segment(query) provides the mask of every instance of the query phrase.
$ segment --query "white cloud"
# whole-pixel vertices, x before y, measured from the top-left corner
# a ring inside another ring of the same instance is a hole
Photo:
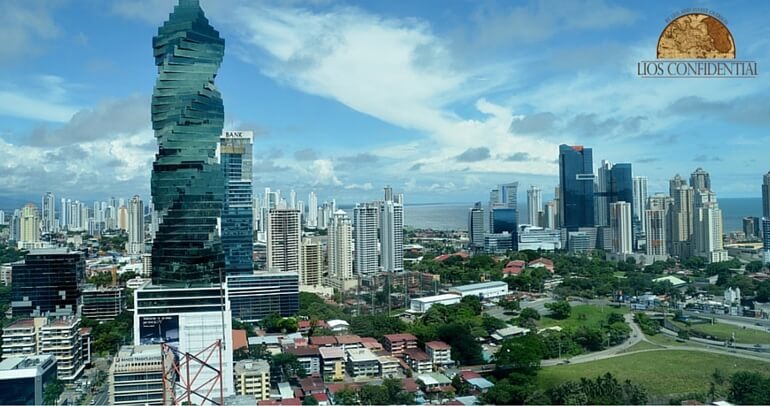
[[[374,189],[372,183],[368,182],[366,183],[360,184],[352,183],[354,184],[349,184],[344,186],[345,189],[354,189],[365,190],[365,191]]]
[[[7,83],[0,83],[0,116],[7,116],[35,120],[53,122],[66,122],[77,112],[78,108],[67,101],[68,86],[63,78],[55,75],[38,75],[23,79],[26,86],[22,87]]]
[[[0,2],[0,24],[3,28],[3,37],[0,43],[0,64],[13,64],[26,57],[40,52],[43,47],[43,41],[53,39],[61,33],[52,16],[53,9],[57,6],[57,2],[52,2],[37,0],[30,0],[18,1],[10,0]]]
[[[327,159],[317,159],[306,169],[307,175],[314,185],[335,186],[340,186],[343,184],[336,175],[332,161]]]

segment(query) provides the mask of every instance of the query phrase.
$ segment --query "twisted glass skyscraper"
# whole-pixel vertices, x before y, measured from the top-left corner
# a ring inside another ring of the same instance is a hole
[[[197,0],[181,0],[153,40],[155,62],[158,67],[158,76],[152,99],[152,122],[159,148],[153,167],[151,183],[152,200],[159,222],[152,249],[152,277],[154,282],[161,284],[218,282],[224,263],[223,251],[217,232],[217,222],[222,210],[224,195],[224,181],[222,169],[217,162],[216,149],[222,131],[224,114],[221,96],[213,83],[224,53],[224,41],[208,22]]]

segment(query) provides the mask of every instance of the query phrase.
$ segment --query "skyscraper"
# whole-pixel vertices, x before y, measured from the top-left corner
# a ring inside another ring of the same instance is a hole
[[[14,264],[12,269],[13,277],[11,305],[13,315],[26,317],[33,316],[58,315],[71,315],[77,312],[85,278],[85,256],[80,252],[71,252],[64,248],[53,249],[33,250],[26,257],[23,264]]]
[[[581,146],[570,146],[562,144],[559,151],[560,197],[559,195],[560,205],[558,209],[563,222],[562,226],[569,231],[577,231],[582,227],[594,227],[594,183],[592,149]]]
[[[20,235],[19,242],[35,242],[40,241],[40,219],[37,206],[32,203],[27,203],[22,210],[20,221]]]
[[[58,227],[57,227],[55,215],[55,200],[54,196],[51,192],[47,192],[43,197],[42,202],[42,233],[50,233],[56,231]]]
[[[380,218],[379,222],[380,232],[381,256],[380,264],[384,272],[400,272],[404,270],[403,265],[403,223],[404,215],[402,195],[399,195],[394,198],[392,188],[388,187],[385,188],[385,199],[380,205],[379,212]]]
[[[539,227],[543,225],[539,223],[542,216],[542,190],[534,185],[527,190],[528,214],[528,223],[533,226]]]
[[[158,228],[152,246],[153,280],[158,283],[183,283],[190,284],[220,281],[224,262],[222,247],[217,232],[217,223],[222,211],[224,196],[223,172],[217,162],[216,149],[222,130],[224,115],[223,103],[214,81],[224,53],[224,41],[209,23],[196,0],[181,0],[153,39],[154,57],[159,72],[152,99],[152,122],[159,148],[153,167],[151,179],[152,202],[158,217]]]
[[[346,213],[342,210],[338,210],[334,214],[330,223],[329,232],[328,252],[329,268],[329,278],[340,283],[336,286],[345,286],[343,281],[352,279],[353,274],[352,241],[352,224]]]
[[[138,255],[144,253],[144,239],[145,235],[144,218],[144,206],[142,201],[138,195],[134,195],[129,202],[127,232],[128,232],[127,251],[129,255]]]
[[[679,186],[672,190],[673,206],[671,211],[672,221],[671,220],[672,227],[671,254],[683,258],[691,255],[691,243],[693,232],[693,188],[686,186]]]
[[[762,192],[762,196],[763,208],[762,217],[770,218],[770,172],[769,172],[763,176]]]
[[[374,275],[378,270],[378,206],[370,203],[356,204],[353,210],[354,232],[355,256],[355,271],[357,275]]]
[[[302,250],[301,255],[302,263],[299,281],[300,285],[305,286],[315,286],[320,285],[323,266],[323,254],[320,242],[305,237],[302,242]]]
[[[474,207],[469,210],[468,221],[468,234],[471,247],[479,249],[483,248],[484,242],[485,227],[484,224],[484,211],[481,202],[475,202]]]
[[[697,168],[690,176],[690,186],[695,190],[711,190],[711,185],[710,176],[708,172],[701,168]]]
[[[662,209],[645,209],[646,248],[646,255],[658,255],[663,256],[667,255],[666,230],[666,211]]]
[[[298,210],[286,209],[270,209],[268,218],[267,233],[267,268],[269,271],[290,272],[300,272],[301,260],[301,252],[300,248],[302,231],[301,233],[300,215]]]
[[[253,219],[252,196],[252,159],[253,131],[225,131],[220,139],[219,155],[225,178],[225,199],[221,222],[222,245],[225,256],[225,270],[228,275],[239,274],[251,274],[253,270]]]
[[[118,209],[118,228],[127,232],[129,219],[128,209],[125,205],[121,205]]]
[[[307,217],[307,228],[316,228],[318,225],[318,202],[315,193],[311,191],[308,196]]]
[[[608,227],[610,215],[609,212],[609,205],[612,201],[610,197],[612,193],[611,189],[612,185],[612,164],[606,160],[602,160],[600,165],[597,170],[596,179],[594,186],[594,211],[595,225],[598,227]]]
[[[641,176],[635,176],[633,179],[633,203],[632,212],[634,213],[634,217],[633,221],[639,224],[641,233],[646,232],[646,215],[647,189],[647,177]]]
[[[683,186],[687,186],[687,184],[683,178],[678,174],[676,174],[669,182],[669,196],[673,197],[676,193],[675,190]]]
[[[59,215],[59,229],[61,230],[65,230],[67,226],[68,222],[66,215],[67,213],[67,199],[66,199],[62,197],[60,200]]]
[[[632,253],[632,237],[631,214],[631,203],[623,201],[610,203],[609,207],[610,217],[610,227],[612,234],[612,244],[613,252],[617,254],[628,254]]]

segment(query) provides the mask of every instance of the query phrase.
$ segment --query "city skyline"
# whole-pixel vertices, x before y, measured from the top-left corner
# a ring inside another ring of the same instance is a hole
[[[647,176],[649,192],[664,191],[670,177],[699,166],[711,172],[722,197],[756,197],[756,179],[766,173],[759,146],[767,141],[764,102],[769,82],[763,74],[751,80],[644,81],[635,77],[635,61],[650,58],[666,17],[691,4],[654,4],[644,9],[601,3],[572,5],[558,12],[537,1],[518,4],[449,4],[443,9],[447,22],[429,12],[432,4],[391,6],[375,3],[339,4],[203,2],[210,19],[234,45],[227,51],[218,84],[225,98],[225,129],[254,130],[254,187],[294,188],[300,197],[315,188],[321,200],[335,197],[344,204],[367,200],[387,183],[411,196],[406,203],[472,202],[481,198],[489,185],[515,180],[524,185],[539,185],[547,199],[558,181],[556,159],[559,143],[592,146],[596,160],[633,163],[635,176]],[[23,16],[8,27],[16,39],[0,47],[6,61],[0,68],[7,78],[0,94],[7,102],[0,110],[5,125],[0,135],[6,168],[0,199],[33,200],[49,190],[60,196],[79,189],[83,201],[116,194],[148,196],[150,165],[155,147],[149,120],[149,93],[155,73],[148,64],[147,42],[173,5],[171,0],[150,0],[131,3],[72,4],[67,7],[35,4],[33,13],[10,13],[21,5],[3,4],[7,14]],[[757,22],[766,6],[738,2],[719,5],[743,57],[760,61],[766,56]],[[312,39],[325,36],[343,39],[324,54],[308,53]],[[113,36],[121,38],[121,55],[108,54]],[[329,68],[343,73],[330,79],[324,76]],[[360,95],[337,76],[364,90]],[[507,29],[515,22],[523,23],[521,31]],[[303,54],[311,64],[295,64]],[[736,107],[742,104],[753,106],[747,113]]]

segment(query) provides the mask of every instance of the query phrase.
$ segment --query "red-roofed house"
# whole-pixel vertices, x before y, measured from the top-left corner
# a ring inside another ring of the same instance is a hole
[[[363,348],[362,340],[360,336],[356,335],[342,335],[336,337],[338,346],[340,346],[343,350]]]
[[[401,380],[401,382],[403,389],[407,392],[411,393],[415,393],[419,391],[420,390],[419,383],[418,385],[415,378],[406,378]]]
[[[404,359],[411,369],[418,374],[422,374],[432,372],[432,363],[430,358],[427,353],[417,348],[412,348],[404,350],[403,355]]]
[[[372,337],[361,337],[361,342],[364,348],[367,348],[372,350],[373,351],[383,350],[384,348],[382,344]]]
[[[413,348],[417,348],[417,338],[411,334],[406,333],[402,334],[389,334],[384,336],[384,344],[385,350],[389,351],[392,355],[397,356],[402,354],[406,349]]]
[[[555,269],[553,261],[549,259],[541,257],[529,262],[526,266],[534,268],[542,267],[546,268],[550,273],[554,273]]]
[[[504,277],[507,276],[515,276],[520,275],[526,265],[526,262],[522,260],[513,260],[508,262],[503,270]]]
[[[329,397],[324,393],[316,393],[312,395],[315,400],[317,401],[319,406],[327,406],[330,404]]]
[[[429,357],[433,366],[439,367],[453,364],[454,363],[451,357],[451,346],[442,341],[433,341],[425,343],[426,352]]]
[[[248,343],[247,334],[246,330],[242,329],[232,329],[233,350],[237,350],[242,348],[248,350]]]
[[[443,254],[438,256],[434,258],[434,261],[439,262],[443,262],[445,261],[451,257],[458,257],[462,260],[464,261],[468,259],[469,258],[469,254],[468,253],[463,251],[461,251],[451,254]]]
[[[337,345],[337,341],[336,337],[332,336],[314,336],[310,338],[310,344],[315,346],[324,347],[329,347]]]
[[[299,381],[303,396],[309,396],[315,394],[321,393],[325,393],[325,385],[323,379],[319,377],[306,377],[299,380]]]

